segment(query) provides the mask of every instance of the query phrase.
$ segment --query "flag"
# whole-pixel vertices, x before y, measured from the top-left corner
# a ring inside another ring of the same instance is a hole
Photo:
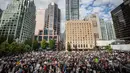
[[[21,63],[19,61],[15,63],[18,65]]]
[[[95,62],[98,63],[99,61],[99,59],[97,58],[95,58]]]

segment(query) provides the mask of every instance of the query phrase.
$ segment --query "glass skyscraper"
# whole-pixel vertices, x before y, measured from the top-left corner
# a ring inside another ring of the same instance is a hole
[[[5,11],[4,9],[4,11],[1,18],[0,25],[0,36],[6,37],[7,39],[10,38],[14,40],[21,41],[19,42],[24,42],[25,40],[32,39],[32,38],[34,34],[36,20],[35,22],[35,14],[36,8],[34,2],[34,0],[12,0],[12,1],[7,7]]]
[[[52,39],[55,39],[58,43],[60,32],[60,8],[59,10],[58,5],[53,2],[49,4],[47,9],[45,11],[45,19],[44,32],[44,39],[48,41]]]
[[[115,34],[113,25],[111,21],[105,21],[102,19],[100,19],[100,24],[101,30],[102,40],[114,40],[115,38]]]
[[[130,0],[124,0],[124,2],[113,10],[111,13],[114,25],[116,37],[117,39],[124,40],[127,42],[125,43],[130,43]]]
[[[79,18],[79,0],[66,0],[66,20],[78,20]]]

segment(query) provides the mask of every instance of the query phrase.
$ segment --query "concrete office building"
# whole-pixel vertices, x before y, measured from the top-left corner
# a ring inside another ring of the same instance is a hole
[[[79,0],[66,0],[66,20],[78,20],[79,18]]]
[[[42,39],[41,37],[45,36],[43,35],[44,25],[45,11],[45,9],[38,9],[36,12],[36,24],[35,31],[35,35],[34,39],[40,42]]]
[[[4,37],[13,39],[18,41],[19,42],[23,42],[28,39],[32,39],[33,35],[34,35],[35,25],[36,21],[35,23],[35,12],[36,8],[34,2],[34,0],[12,0],[12,2],[8,5],[6,9],[3,13],[1,18],[0,27],[0,36],[4,36]]]
[[[38,9],[36,12],[36,24],[35,31],[35,35],[38,35],[40,30],[43,30],[44,24],[45,11],[45,9]]]
[[[60,8],[59,10],[58,5],[53,2],[49,4],[48,7],[45,11],[45,21],[43,35],[44,33],[43,39],[47,40],[48,41],[54,39],[56,42],[57,44],[60,40],[60,24],[61,20],[59,19],[61,19],[60,14]]]
[[[102,39],[101,28],[99,16],[95,14],[92,14],[90,15],[84,18],[86,19],[83,20],[87,21],[90,20],[88,21],[92,21],[93,27],[94,35],[96,39],[97,40],[101,40]]]
[[[92,50],[95,46],[95,40],[94,33],[93,28],[94,30],[93,26],[92,21],[76,20],[75,21],[69,20],[71,21],[67,21],[66,24],[66,29],[65,27],[66,35],[65,33],[66,37],[65,42],[66,43],[65,48],[66,46],[66,50],[67,52],[67,47],[69,43],[71,46],[71,48],[74,52],[76,50],[81,51]]]
[[[111,12],[114,26],[115,30],[116,38],[121,40],[125,40],[127,42],[125,43],[130,43],[130,0],[124,0],[124,2],[120,5],[117,7]]]

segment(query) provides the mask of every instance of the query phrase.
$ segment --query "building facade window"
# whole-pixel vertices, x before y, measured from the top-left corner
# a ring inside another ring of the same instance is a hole
[[[42,41],[42,36],[39,36],[39,41]]]

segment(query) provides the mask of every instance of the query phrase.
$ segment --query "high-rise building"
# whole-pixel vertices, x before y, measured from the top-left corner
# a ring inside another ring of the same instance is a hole
[[[44,29],[43,33],[44,33],[43,39],[47,40],[48,41],[52,39],[56,40],[57,44],[60,38],[60,22],[61,22],[60,18],[61,20],[60,15],[60,8],[59,10],[58,5],[53,2],[49,4],[47,9],[45,11],[45,18]],[[41,38],[42,40],[42,37]]]
[[[96,39],[97,40],[101,40],[102,39],[101,30],[100,26],[101,27],[100,25],[100,21],[99,16],[95,14],[92,14],[90,15],[86,17],[85,18],[84,20],[88,21],[86,20],[92,21],[94,34]]]
[[[124,3],[123,3],[117,7],[111,12],[114,26],[116,35],[116,38],[122,40],[126,40],[126,42],[130,42],[130,24],[129,26],[130,22],[130,1],[128,0],[124,0]]]
[[[69,20],[71,21],[67,21],[66,24],[65,33],[66,37],[65,41],[66,47],[65,45],[66,49],[66,52],[69,44],[71,45],[71,49],[74,51],[78,50],[81,51],[92,50],[95,46],[95,41],[94,30],[93,32],[94,27],[91,20],[86,21],[82,20],[74,20],[76,21]]]
[[[115,38],[114,28],[112,22],[108,21],[104,21],[103,19],[100,19],[100,23],[101,29],[102,40],[114,40]]]
[[[16,40],[20,42],[23,42],[28,39],[32,39],[33,35],[34,35],[35,25],[36,21],[35,23],[35,12],[36,8],[34,2],[34,0],[12,0],[12,2],[8,5],[6,9],[3,13],[1,18],[0,27],[0,36],[3,36],[7,38],[7,39],[10,38]]]
[[[66,0],[66,20],[78,20],[79,18],[79,0]]]
[[[102,36],[102,40],[107,40],[108,38],[106,26],[105,21],[102,19],[100,19],[101,32]]]
[[[107,36],[107,40],[115,40],[115,36],[114,29],[112,22],[109,21],[105,21],[106,29],[108,38]]]
[[[44,25],[44,21],[45,13],[45,9],[38,9],[36,12],[36,21],[35,34],[35,40],[42,40],[38,37],[42,36],[43,38],[43,31],[44,27],[43,29]]]
[[[3,12],[0,8],[0,18],[1,20],[2,12]]]

